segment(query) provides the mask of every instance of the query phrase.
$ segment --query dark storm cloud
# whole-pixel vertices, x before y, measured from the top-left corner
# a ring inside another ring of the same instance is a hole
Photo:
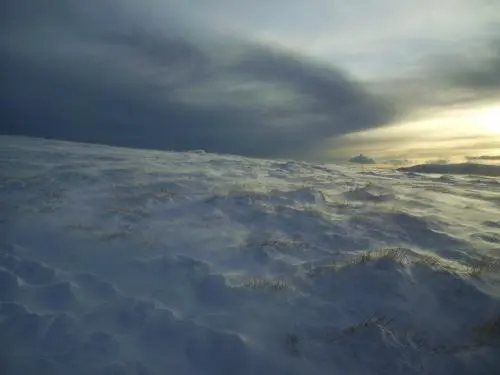
[[[238,68],[266,81],[275,81],[291,85],[299,91],[315,99],[309,109],[313,112],[329,114],[328,121],[317,129],[327,136],[342,134],[364,129],[383,124],[390,119],[390,109],[381,102],[365,92],[362,86],[352,79],[344,72],[306,62],[292,56],[276,52],[268,48],[262,48],[258,50],[253,50],[250,58],[241,61]]]
[[[306,59],[268,46],[239,41],[234,50],[219,40],[200,42],[201,38],[182,37],[182,33],[151,28],[118,12],[108,0],[98,12],[92,11],[94,3],[86,7],[77,2],[54,0],[44,3],[45,9],[38,2],[23,0],[11,3],[9,21],[1,27],[6,32],[0,41],[0,69],[3,73],[0,101],[1,132],[125,146],[176,150],[199,149],[215,152],[271,157],[304,157],[317,151],[326,138],[382,125],[391,120],[391,112],[340,71],[316,65]],[[35,16],[34,11],[44,10]],[[29,24],[29,28],[19,27]]]

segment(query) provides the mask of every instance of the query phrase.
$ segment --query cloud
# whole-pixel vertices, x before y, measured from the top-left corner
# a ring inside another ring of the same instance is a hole
[[[391,159],[411,159],[412,163],[416,162],[422,163],[427,160],[442,159],[454,160],[463,159],[463,155],[481,152],[494,154],[500,141],[500,135],[484,134],[475,132],[476,128],[471,125],[463,114],[459,113],[449,119],[438,117],[430,121],[405,123],[370,130],[354,134],[342,135],[330,141],[330,151],[327,156],[332,160],[337,160],[348,157],[360,150],[380,161]],[[464,116],[465,120],[463,125],[459,122],[464,120]]]
[[[454,59],[453,63],[447,64],[445,77],[449,80],[450,84],[463,88],[471,89],[475,92],[491,95],[497,97],[500,95],[500,39],[490,41],[482,46],[482,55],[477,56],[473,59],[462,61],[458,59]]]
[[[377,158],[446,157],[445,151],[453,148],[450,140],[426,131],[414,137],[406,136],[414,126],[410,121],[434,115],[433,110],[498,99],[499,45],[484,31],[498,12],[467,0],[425,1],[425,5],[409,5],[396,0],[344,2],[317,0],[312,7],[309,1],[299,0],[292,5],[284,0],[247,2],[218,0],[145,0],[141,2],[130,0],[48,0],[42,3],[34,0],[5,0],[0,5],[0,70],[5,73],[0,90],[0,115],[4,120],[0,126],[1,132],[139,147],[180,150],[195,149],[252,156],[305,158],[322,161],[335,153],[343,159],[360,149]],[[399,135],[389,134],[374,138],[360,136],[359,132],[373,130],[385,125],[404,122]],[[469,141],[488,154],[488,140]],[[363,72],[365,66],[370,72],[364,82],[354,78],[353,73]],[[447,17],[451,8],[455,17]]]
[[[392,103],[399,114],[399,118],[404,118],[416,112],[428,112],[438,108],[451,108],[457,105],[466,105],[473,106],[486,103],[500,102],[500,39],[496,36],[491,36],[468,42],[465,49],[459,52],[440,53],[436,52],[427,56],[414,66],[412,72],[393,77],[386,77],[382,80],[374,80],[370,85],[371,89]]]
[[[151,26],[117,6],[118,2],[108,1],[96,13],[92,4],[53,0],[41,7],[37,2],[23,0],[12,4],[10,13],[17,20],[1,26],[5,32],[0,40],[0,70],[8,73],[1,83],[0,100],[1,132],[134,147],[178,150],[203,149],[207,151],[267,157],[306,157],[317,154],[325,139],[382,125],[392,120],[392,112],[385,103],[366,92],[362,86],[339,69],[315,63],[304,57],[271,45],[260,44],[239,38],[228,39],[195,32],[188,33],[176,25]],[[36,19],[34,11],[42,11]]]

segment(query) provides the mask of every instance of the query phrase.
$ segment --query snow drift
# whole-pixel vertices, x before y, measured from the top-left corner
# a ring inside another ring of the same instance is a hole
[[[466,374],[494,374],[500,365],[500,213],[500,185],[482,183],[465,175],[446,179],[387,170],[366,174],[346,166],[325,166],[289,161],[248,159],[197,152],[184,153],[144,151],[23,138],[1,137],[0,202],[0,360],[4,374]]]

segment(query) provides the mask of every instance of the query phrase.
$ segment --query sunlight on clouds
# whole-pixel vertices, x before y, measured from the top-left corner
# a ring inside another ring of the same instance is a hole
[[[497,135],[500,135],[500,105],[486,109],[481,112],[476,116],[475,120],[480,128],[484,129],[485,132]]]
[[[335,156],[356,154],[362,152],[376,158],[387,158],[400,157],[414,159],[422,159],[436,157],[455,159],[470,155],[496,154],[500,153],[500,104],[473,107],[465,107],[429,114],[425,117],[359,133],[351,134],[337,138],[333,143],[331,155]]]

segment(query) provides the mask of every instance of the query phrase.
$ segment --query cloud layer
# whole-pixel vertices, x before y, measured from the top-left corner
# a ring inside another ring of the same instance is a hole
[[[35,1],[11,2],[0,48],[0,70],[7,73],[3,80],[0,95],[0,114],[2,118],[2,132],[136,147],[178,150],[199,149],[215,152],[270,157],[306,157],[316,154],[325,139],[382,125],[390,121],[392,114],[386,105],[366,92],[361,86],[340,70],[322,65],[285,50],[236,38],[230,39],[194,33],[188,34],[175,25],[149,27],[139,16],[132,16],[114,2],[107,1],[94,13],[91,1],[86,6],[74,1],[52,0],[41,6]]]
[[[242,0],[143,0],[87,0],[5,0],[0,5],[0,66],[2,86],[0,90],[0,132],[136,147],[178,150],[196,149],[261,157],[323,158],[331,154],[331,148],[349,149],[347,156],[357,147],[379,156],[392,140],[404,138],[404,134],[371,140],[357,136],[357,132],[376,129],[410,118],[414,114],[463,103],[500,100],[500,44],[494,40],[495,19],[500,20],[500,6],[490,1],[448,0],[440,2],[425,0],[417,6],[396,0],[368,1],[296,0],[259,0],[250,3]]]

